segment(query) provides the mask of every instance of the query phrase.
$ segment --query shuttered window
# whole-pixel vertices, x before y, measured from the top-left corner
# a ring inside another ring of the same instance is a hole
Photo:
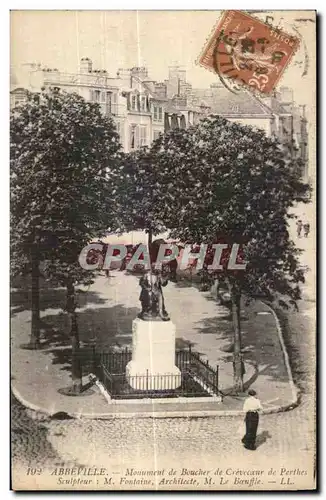
[[[162,121],[163,116],[163,112],[162,107],[156,106],[154,106],[154,121]]]
[[[133,110],[137,110],[137,97],[136,95],[132,95],[131,98],[131,109]]]
[[[147,126],[145,125],[138,125],[132,124],[129,129],[130,143],[130,150],[138,149],[140,147],[146,146],[148,142],[147,130]]]
[[[139,128],[139,147],[142,147],[147,145],[147,127],[144,125],[140,125]]]

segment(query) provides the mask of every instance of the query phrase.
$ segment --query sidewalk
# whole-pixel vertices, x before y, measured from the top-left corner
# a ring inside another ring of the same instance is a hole
[[[183,282],[169,284],[164,290],[166,307],[177,330],[176,348],[182,348],[190,344],[214,367],[219,364],[220,389],[226,396],[221,403],[210,401],[172,402],[134,402],[109,404],[95,386],[83,396],[71,397],[60,394],[57,390],[71,385],[70,372],[70,352],[69,339],[64,334],[67,330],[67,319],[60,308],[64,299],[62,290],[42,290],[41,320],[46,327],[43,333],[47,344],[45,348],[37,352],[21,349],[19,345],[28,342],[30,327],[30,311],[24,310],[24,299],[21,292],[14,292],[12,325],[12,384],[15,396],[32,409],[41,410],[49,414],[65,412],[71,415],[98,418],[113,416],[193,416],[238,414],[242,410],[243,398],[227,396],[232,386],[233,369],[232,362],[232,324],[225,314],[225,309],[217,304],[208,291],[204,293]],[[295,403],[296,395],[284,350],[276,317],[268,306],[258,301],[242,309],[242,328],[245,369],[245,388],[251,387],[257,391],[266,412],[276,411]],[[96,340],[98,346],[105,348],[112,345],[127,346],[131,344],[131,325],[139,310],[139,293],[138,278],[117,271],[108,279],[101,275],[87,292],[80,296],[79,323],[81,341]]]
[[[316,272],[317,268],[316,249],[317,245],[316,236],[317,231],[316,222],[316,208],[312,203],[307,205],[301,203],[290,210],[296,215],[296,216],[304,222],[306,221],[310,222],[310,231],[309,235],[306,239],[303,234],[299,237],[297,236],[296,225],[297,219],[292,219],[290,226],[290,233],[293,240],[296,244],[303,252],[300,258],[301,264],[310,270],[306,275],[306,280],[304,290],[308,291],[310,300],[316,300]]]

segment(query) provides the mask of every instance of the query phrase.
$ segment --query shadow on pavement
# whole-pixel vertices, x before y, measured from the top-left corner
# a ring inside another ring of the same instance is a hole
[[[132,323],[139,312],[139,308],[128,308],[121,305],[116,305],[108,308],[92,308],[79,312],[77,316],[80,340],[85,347],[90,344],[95,344],[97,349],[103,350],[113,347],[123,348],[132,346]],[[42,317],[42,335],[48,347],[43,353],[52,355],[52,363],[62,365],[61,370],[71,370],[71,339],[69,333],[69,322],[66,314],[62,313],[55,315],[46,315]],[[176,349],[188,349],[192,343],[184,338],[176,338]],[[91,356],[91,351],[89,354],[90,358],[85,360],[83,374],[86,375],[92,371]]]
[[[243,358],[245,362],[255,367],[255,374],[247,388],[256,380],[258,376],[263,375],[271,380],[276,380],[280,382],[288,382],[288,374],[284,362],[276,357],[275,350],[280,350],[278,343],[278,335],[276,331],[275,320],[271,314],[261,316],[257,316],[257,311],[249,305],[241,316],[242,338],[242,348]],[[212,335],[216,335],[220,341],[226,341],[220,346],[221,358],[224,362],[232,362],[233,342],[233,326],[231,318],[222,314],[222,310],[220,315],[204,318],[196,323],[196,331],[201,334]],[[219,306],[217,305],[216,309],[217,315]],[[241,307],[245,307],[243,303]]]
[[[139,312],[139,308],[126,308],[121,305],[117,305],[107,308],[92,308],[78,312],[77,317],[80,341],[86,346],[89,344],[95,344],[98,349],[104,350],[114,346],[123,348],[132,344],[132,322],[136,317]],[[52,355],[52,363],[62,365],[62,370],[71,370],[71,353],[68,318],[66,314],[62,313],[57,315],[46,315],[42,317],[43,336],[49,347],[44,353]],[[87,375],[92,370],[91,361],[91,350],[89,354],[90,359],[85,359],[83,375]]]
[[[263,444],[269,439],[272,437],[268,431],[263,431],[263,432],[257,435],[256,442],[256,448],[257,448]]]
[[[49,309],[64,309],[66,304],[66,288],[43,286],[40,289],[40,312]],[[26,289],[16,289],[12,290],[10,296],[11,316],[27,310],[31,310],[31,292],[30,288]],[[89,303],[94,303],[101,304],[107,302],[103,299],[95,292],[77,290],[76,297],[77,295],[78,306],[81,308],[85,306]]]

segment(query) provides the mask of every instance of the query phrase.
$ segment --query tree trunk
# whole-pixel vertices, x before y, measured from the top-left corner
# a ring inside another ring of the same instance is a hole
[[[78,327],[76,309],[76,303],[75,290],[73,285],[71,282],[67,284],[67,305],[66,307],[70,323],[70,332],[72,344],[72,375],[73,392],[78,393],[82,392],[82,370],[80,358],[80,345]]]
[[[148,251],[150,251],[150,247],[152,243],[152,238],[153,236],[152,231],[150,228],[148,231]]]
[[[149,228],[148,233],[148,253],[150,262],[150,266],[149,270],[152,277],[152,263],[151,258],[152,240],[153,236],[151,228]]]
[[[31,334],[30,338],[29,347],[33,349],[37,349],[40,345],[40,315],[39,292],[39,256],[37,250],[33,249],[31,255]]]
[[[233,358],[234,380],[234,388],[236,393],[243,392],[244,389],[243,384],[243,377],[244,367],[242,358],[241,347],[242,349],[241,340],[241,331],[240,316],[241,294],[236,290],[233,287],[231,291],[232,307],[232,317],[234,332],[234,345]]]

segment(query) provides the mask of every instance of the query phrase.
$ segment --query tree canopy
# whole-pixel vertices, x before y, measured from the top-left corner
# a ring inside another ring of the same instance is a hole
[[[73,247],[88,242],[91,237],[114,225],[114,177],[119,169],[119,138],[111,119],[101,114],[98,105],[87,102],[77,94],[65,93],[55,89],[39,94],[29,94],[26,104],[15,109],[11,117],[11,198],[12,228],[18,242],[27,244],[39,242],[40,251],[57,242],[56,246],[63,245],[73,251]]]
[[[79,253],[94,236],[98,237],[109,229],[114,230],[117,224],[116,195],[116,180],[120,178],[121,158],[119,139],[112,119],[102,115],[98,105],[87,102],[77,94],[64,92],[55,88],[39,93],[29,93],[25,104],[14,109],[11,116],[11,228],[12,272],[32,271],[34,277],[35,307],[35,321],[37,324],[37,280],[40,262],[44,262],[43,271],[60,285],[72,287],[78,283],[90,283],[93,274],[81,268],[78,262]]]
[[[160,210],[166,202],[166,191],[162,191],[162,187],[159,182],[159,178],[155,161],[157,159],[152,157],[151,152],[148,148],[142,148],[125,155],[120,179],[119,190],[119,202],[117,205],[120,211],[120,215],[119,219],[124,230],[145,230],[151,235],[160,234],[164,229],[164,225],[161,217]]]
[[[299,252],[289,234],[288,226],[291,215],[289,211],[294,204],[301,201],[306,202],[309,186],[301,182],[301,161],[293,153],[293,145],[283,145],[274,137],[267,137],[265,131],[231,122],[218,116],[212,115],[189,129],[175,129],[157,139],[148,152],[143,152],[147,160],[142,163],[155,166],[149,177],[155,190],[151,192],[150,202],[151,218],[168,228],[172,237],[191,243],[246,243],[243,255],[247,264],[246,271],[229,271],[225,268],[217,274],[219,281],[227,284],[231,296],[234,331],[234,386],[237,392],[243,391],[243,371],[240,311],[242,294],[248,299],[262,295],[270,300],[278,299],[280,304],[287,307],[287,300],[295,307],[301,295],[299,283],[304,281],[304,274],[300,266]]]
[[[287,145],[283,145],[274,137],[267,137],[265,131],[231,122],[218,116],[210,116],[195,127],[184,130],[174,130],[159,138],[153,145],[150,154],[156,166],[157,183],[163,203],[157,204],[159,218],[171,232],[171,236],[195,243],[215,243],[221,240],[246,242],[245,260],[248,262],[246,272],[236,276],[242,290],[251,296],[257,294],[270,295],[278,292],[289,296],[293,304],[300,296],[297,284],[304,279],[298,260],[299,253],[288,232],[289,210],[297,201],[306,202],[309,186],[301,182],[301,164],[299,159],[292,156]]]

